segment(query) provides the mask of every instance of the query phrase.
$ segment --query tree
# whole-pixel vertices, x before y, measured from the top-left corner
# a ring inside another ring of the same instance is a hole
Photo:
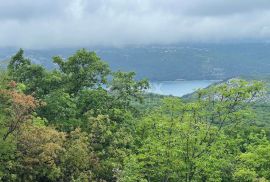
[[[2,113],[5,113],[5,120],[2,124],[2,127],[4,127],[7,129],[4,135],[3,136],[3,140],[6,140],[9,135],[15,131],[17,131],[23,123],[31,119],[33,111],[41,104],[31,95],[26,95],[23,93],[17,90],[16,86],[17,86],[16,82],[13,81],[9,83],[9,85],[10,89],[4,89],[0,90],[0,98],[3,104],[1,108],[2,109]]]
[[[85,88],[91,88],[101,86],[101,85],[106,83],[106,78],[107,76],[110,72],[108,65],[104,62],[97,56],[95,52],[90,52],[85,49],[82,49],[77,51],[74,55],[68,58],[65,62],[61,57],[57,56],[53,58],[54,62],[55,63],[59,66],[60,72],[64,73],[64,83],[68,93],[72,94],[76,94],[81,90]]]
[[[78,113],[79,115],[83,115],[90,111],[91,111],[92,115],[95,117],[99,115],[105,114],[109,114],[109,110],[115,107],[114,104],[115,104],[112,96],[106,90],[102,88],[97,88],[99,89],[91,89],[93,90],[87,89],[80,91],[77,97],[77,103]]]
[[[246,145],[247,149],[246,148],[246,152],[241,153],[238,157],[238,163],[236,169],[234,173],[234,177],[236,180],[249,181],[257,181],[270,180],[270,176],[269,172],[270,168],[270,153],[269,155],[270,145],[269,141],[267,138],[264,131],[262,129],[261,133],[256,134],[252,133],[250,135],[247,140],[249,141],[249,145]]]
[[[120,71],[113,73],[113,79],[109,86],[110,86],[110,92],[114,97],[115,101],[113,102],[118,102],[120,106],[124,108],[125,109],[129,109],[130,105],[132,101],[139,101],[141,102],[143,98],[142,94],[145,90],[149,88],[149,84],[147,80],[143,80],[137,81],[134,78],[136,73],[132,72],[118,72]]]
[[[177,181],[181,180],[186,181],[221,181],[223,177],[231,167],[231,162],[234,150],[229,147],[233,145],[226,133],[234,129],[246,116],[248,106],[248,102],[254,101],[260,94],[263,87],[261,83],[257,82],[247,82],[240,80],[232,80],[227,83],[216,86],[198,93],[198,98],[188,103],[184,103],[176,99],[166,99],[162,107],[148,116],[141,120],[137,126],[138,141],[137,141],[139,149],[131,157],[137,162],[139,166],[145,166],[140,170],[135,170],[137,176],[142,176],[149,181]],[[130,176],[130,168],[124,169],[122,174],[128,173]]]
[[[44,93],[43,92],[43,85],[44,87],[43,79],[46,75],[46,71],[43,67],[38,65],[33,64],[32,65],[30,60],[24,57],[24,52],[21,48],[11,59],[8,66],[8,72],[12,80],[16,82],[25,84],[27,89],[24,92],[27,94],[33,94],[33,93],[39,96]]]
[[[73,130],[81,124],[80,119],[77,118],[77,107],[75,98],[73,97],[69,94],[59,89],[59,90],[54,91],[45,96],[43,100],[46,104],[45,104],[38,110],[38,114],[39,114],[44,117],[48,120],[50,124],[63,131],[71,131]]]
[[[23,49],[20,49],[11,59],[9,63],[8,68],[9,73],[12,77],[18,81],[19,81],[23,80],[21,78],[21,71],[23,71],[22,68],[23,68],[30,65],[31,63],[29,59],[24,58],[24,53]]]
[[[90,145],[93,149],[93,151],[99,160],[99,165],[94,168],[94,172],[99,180],[112,181],[116,181],[116,176],[119,170],[121,170],[123,166],[123,162],[124,158],[128,156],[131,152],[131,149],[133,145],[133,139],[131,135],[130,128],[123,124],[112,120],[106,115],[100,115],[96,117],[89,116],[88,120],[88,124],[86,128],[86,132],[91,136],[89,137]]]
[[[64,181],[94,181],[95,179],[95,174],[93,173],[93,169],[98,167],[98,159],[93,152],[92,147],[88,144],[90,144],[89,140],[88,135],[87,133],[83,132],[82,133],[80,129],[76,129],[70,133],[67,138],[67,140],[65,143],[65,149],[66,149],[64,153],[61,157],[62,164],[61,164],[63,175],[62,177]]]
[[[40,126],[36,126],[32,124],[24,124],[22,129],[18,137],[18,149],[19,155],[18,162],[19,160],[19,165],[17,169],[19,175],[19,179],[23,181],[40,181],[49,180],[56,181],[61,175],[61,170],[59,162],[60,156],[64,151],[64,142],[66,137],[65,133],[60,132],[50,127]]]

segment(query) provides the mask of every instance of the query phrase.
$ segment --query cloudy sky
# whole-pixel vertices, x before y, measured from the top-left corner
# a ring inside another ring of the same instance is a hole
[[[270,37],[270,0],[0,0],[0,47],[46,48],[76,47],[89,46],[116,46],[150,44],[167,44],[183,42],[206,42],[241,41],[267,41]]]

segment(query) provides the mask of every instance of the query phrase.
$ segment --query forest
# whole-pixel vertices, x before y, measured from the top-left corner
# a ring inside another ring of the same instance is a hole
[[[145,91],[149,88],[149,82],[145,79],[137,80],[135,72],[112,71],[108,65],[95,53],[82,48],[66,59],[56,56],[52,58],[55,69],[49,70],[41,65],[34,64],[24,56],[24,52],[21,48],[9,61],[8,66],[2,69],[0,75],[0,181],[7,182],[11,181],[26,182],[38,181],[43,182],[86,182],[90,181],[101,182],[201,182],[263,182],[270,181],[270,144],[269,129],[264,125],[258,124],[256,114],[261,112],[254,112],[254,107],[264,100],[267,93],[267,85],[262,81],[257,81],[250,79],[232,79],[198,91],[188,98],[182,98],[150,94]]]

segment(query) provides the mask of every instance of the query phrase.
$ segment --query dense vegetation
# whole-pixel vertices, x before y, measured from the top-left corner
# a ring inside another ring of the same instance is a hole
[[[28,59],[24,57],[22,49],[12,57],[6,70],[1,71],[0,82],[0,181],[117,181],[121,182],[152,181],[187,181],[270,181],[270,141],[263,127],[255,125],[252,104],[259,101],[265,92],[263,82],[235,79],[200,91],[191,99],[183,100],[179,98],[157,96],[143,93],[150,86],[146,80],[135,80],[135,73],[121,72],[112,72],[106,63],[101,60],[95,53],[82,49],[65,60],[58,56],[53,58],[53,62],[57,65],[57,69],[47,70],[42,66],[34,64]]]

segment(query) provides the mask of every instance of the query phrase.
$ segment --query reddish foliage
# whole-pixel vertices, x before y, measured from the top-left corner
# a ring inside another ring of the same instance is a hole
[[[12,81],[8,83],[8,86],[11,88],[16,88],[17,84],[15,81]]]
[[[23,93],[16,91],[16,89],[12,89],[8,90],[6,89],[2,89],[4,90],[0,90],[0,96],[5,96],[3,97],[6,102],[6,111],[9,118],[8,117],[8,122],[6,123],[6,127],[8,127],[8,132],[4,135],[3,139],[6,139],[8,135],[15,131],[15,130],[19,129],[20,125],[30,119],[31,119],[32,113],[35,109],[41,105],[39,101],[37,101],[34,97],[30,95],[26,95]],[[17,84],[15,83],[17,82],[10,82],[9,85],[10,87],[15,88]]]

